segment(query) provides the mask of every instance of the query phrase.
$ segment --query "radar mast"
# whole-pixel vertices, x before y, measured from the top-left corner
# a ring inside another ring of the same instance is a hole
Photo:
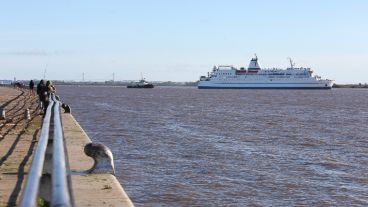
[[[290,57],[286,58],[289,59],[290,64],[290,68],[293,69],[294,69],[295,64]]]

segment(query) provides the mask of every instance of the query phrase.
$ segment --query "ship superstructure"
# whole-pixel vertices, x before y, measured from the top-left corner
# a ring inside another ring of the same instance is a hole
[[[262,69],[259,65],[257,56],[254,58],[252,58],[247,69],[242,68],[238,69],[230,65],[231,66],[226,65],[214,66],[212,72],[209,72],[207,76],[201,76],[198,84],[198,88],[203,89],[331,89],[333,84],[333,80],[321,79],[321,76],[313,75],[313,71],[309,68],[302,68],[304,67],[297,68],[290,58],[290,67],[286,69],[279,69],[275,68],[269,69]]]

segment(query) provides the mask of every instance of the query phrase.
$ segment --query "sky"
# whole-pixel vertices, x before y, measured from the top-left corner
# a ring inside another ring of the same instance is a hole
[[[83,77],[87,81],[100,81],[111,80],[114,74],[115,80],[136,80],[141,78],[141,73],[149,81],[197,81],[201,75],[206,75],[214,65],[233,65],[237,67],[247,67],[251,58],[257,54],[261,67],[268,68],[278,67],[283,68],[288,67],[288,57],[292,58],[298,67],[310,67],[323,78],[333,79],[338,83],[368,83],[368,1],[347,0],[259,0],[255,1],[239,0],[109,0],[104,1],[98,0],[67,0],[53,1],[39,0],[27,1],[14,0],[0,2],[0,79],[33,79],[70,80],[81,81]]]

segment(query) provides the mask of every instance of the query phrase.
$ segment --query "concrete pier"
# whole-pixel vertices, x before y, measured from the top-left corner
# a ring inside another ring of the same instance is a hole
[[[109,173],[95,174],[83,173],[94,165],[93,160],[84,153],[83,149],[85,145],[91,142],[87,135],[75,120],[71,114],[63,114],[62,116],[65,140],[66,142],[70,167],[72,176],[72,186],[75,202],[79,206],[133,206],[133,205],[126,193],[117,180],[115,176]]]
[[[42,116],[38,107],[38,97],[30,95],[27,90],[21,90],[10,88],[0,87],[0,107],[6,112],[5,119],[0,120],[0,206],[18,206],[22,196],[22,192],[27,178],[27,174],[33,157],[33,153],[36,148],[42,121]],[[71,178],[71,189],[75,206],[134,206],[122,187],[114,175],[112,170],[93,170],[95,163],[94,159],[86,155],[84,151],[85,145],[92,142],[70,113],[65,113],[61,115],[65,141],[70,170],[69,174]],[[101,161],[100,165],[104,167],[105,161]]]

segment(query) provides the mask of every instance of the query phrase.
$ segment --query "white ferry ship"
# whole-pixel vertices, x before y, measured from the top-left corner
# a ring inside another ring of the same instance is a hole
[[[198,85],[198,89],[331,89],[334,81],[326,79],[321,79],[321,77],[313,74],[313,69],[300,67],[300,68],[294,67],[294,63],[290,59],[290,68],[284,69],[261,69],[259,65],[257,55],[256,57],[251,59],[248,69],[242,68],[238,69],[232,66],[214,66],[213,71],[206,76],[201,76]]]

